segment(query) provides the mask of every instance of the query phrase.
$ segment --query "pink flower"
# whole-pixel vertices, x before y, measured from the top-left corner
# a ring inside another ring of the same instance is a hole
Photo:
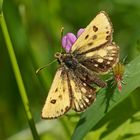
[[[77,38],[82,34],[85,29],[82,28],[78,30],[77,34]]]
[[[67,33],[64,37],[63,35],[62,42],[62,47],[67,51],[65,52],[70,52],[72,46],[80,35],[81,35],[84,30],[85,29],[80,29],[77,33],[77,37],[72,33]]]
[[[73,45],[77,38],[76,37],[73,33],[67,33],[62,39],[62,47],[67,51],[65,52],[69,52],[71,48],[72,44]]]

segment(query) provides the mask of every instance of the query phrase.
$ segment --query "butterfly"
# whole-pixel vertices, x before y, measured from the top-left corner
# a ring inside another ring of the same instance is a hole
[[[108,84],[99,77],[101,74],[105,74],[109,72],[117,63],[119,59],[119,48],[112,40],[112,35],[113,31],[111,22],[107,14],[102,10],[90,23],[84,30],[72,46],[68,52],[56,53],[55,56],[59,63],[59,67],[57,70],[49,92],[44,106],[42,110],[42,118],[47,119],[53,119],[63,115],[71,109],[75,110],[77,112],[81,112],[83,111],[94,102],[96,98],[97,86],[103,88]],[[95,84],[96,86],[91,86]]]

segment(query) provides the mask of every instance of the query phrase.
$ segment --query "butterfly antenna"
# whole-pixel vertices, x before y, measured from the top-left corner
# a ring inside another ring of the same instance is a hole
[[[46,65],[42,67],[37,69],[36,71],[36,75],[37,74],[43,69],[47,67],[53,63],[57,61],[57,59],[54,60]]]
[[[60,37],[61,41],[62,42],[62,39],[64,34],[64,27],[61,27],[61,39]],[[62,43],[61,44],[61,53],[62,51],[62,47],[63,49],[62,44]]]

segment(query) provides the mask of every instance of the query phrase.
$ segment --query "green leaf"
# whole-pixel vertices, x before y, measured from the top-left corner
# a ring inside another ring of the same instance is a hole
[[[96,101],[92,106],[83,113],[77,126],[73,134],[72,139],[73,140],[82,140],[87,133],[98,124],[99,121],[104,118],[105,115],[112,110],[112,108],[113,108],[121,102],[127,97],[131,94],[130,93],[138,87],[140,86],[140,56],[139,56],[136,58],[127,65],[125,67],[125,75],[128,75],[123,77],[126,84],[123,87],[123,89],[121,93],[120,93],[115,89],[110,90],[110,86],[108,89],[104,90],[100,90],[98,93]],[[107,113],[106,112],[107,110]]]
[[[3,0],[0,0],[0,15],[2,11]]]

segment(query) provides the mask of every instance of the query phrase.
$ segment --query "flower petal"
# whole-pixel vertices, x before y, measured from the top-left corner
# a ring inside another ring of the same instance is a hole
[[[77,34],[77,38],[82,34],[85,29],[83,28],[82,28],[78,30]]]
[[[63,49],[64,47],[65,49],[66,44],[67,36],[63,36],[62,40],[61,41]]]
[[[73,33],[67,33],[67,38],[69,42],[73,45],[77,38],[76,37]]]
[[[65,52],[69,52],[72,46],[76,40],[77,39],[75,35],[72,33],[67,33],[62,39],[62,47],[67,51]]]

